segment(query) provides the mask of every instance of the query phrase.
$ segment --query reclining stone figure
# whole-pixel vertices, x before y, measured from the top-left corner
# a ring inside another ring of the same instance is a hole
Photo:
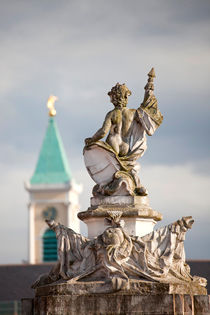
[[[101,280],[106,281],[111,281],[114,289],[121,289],[125,285],[129,286],[129,280],[147,280],[155,282],[170,283],[196,283],[205,287],[207,281],[203,278],[190,276],[190,268],[185,261],[184,241],[187,230],[190,229],[194,221],[191,217],[185,217],[167,226],[152,232],[142,237],[128,235],[123,228],[120,218],[122,214],[118,211],[111,211],[106,221],[110,226],[99,236],[91,240],[56,222],[46,220],[50,228],[55,231],[58,242],[58,262],[52,269],[48,275],[43,275],[33,284],[33,288],[60,280],[77,281],[94,281]]]

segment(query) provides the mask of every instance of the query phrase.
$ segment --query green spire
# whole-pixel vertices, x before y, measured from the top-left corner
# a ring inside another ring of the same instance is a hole
[[[47,129],[45,136],[39,156],[35,171],[30,181],[31,185],[42,184],[48,184],[65,183],[71,181],[71,174],[65,152],[61,138],[57,127],[53,117],[50,117]]]

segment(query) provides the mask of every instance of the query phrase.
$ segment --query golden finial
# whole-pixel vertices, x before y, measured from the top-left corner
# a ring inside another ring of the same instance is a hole
[[[58,99],[58,97],[53,95],[50,95],[47,102],[47,106],[49,110],[49,115],[50,117],[54,117],[56,115],[56,111],[54,107],[55,100],[56,102]]]

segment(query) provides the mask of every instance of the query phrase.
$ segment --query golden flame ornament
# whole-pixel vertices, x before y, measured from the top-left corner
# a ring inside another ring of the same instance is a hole
[[[53,95],[50,95],[47,102],[47,106],[49,110],[49,115],[50,117],[54,117],[56,115],[56,111],[54,105],[55,101],[59,100],[58,99],[58,97]]]

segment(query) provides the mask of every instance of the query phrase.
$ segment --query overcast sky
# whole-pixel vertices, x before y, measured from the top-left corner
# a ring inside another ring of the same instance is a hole
[[[2,1],[0,3],[0,96],[1,100],[0,131],[0,187],[1,191],[0,214],[0,263],[19,263],[27,258],[28,212],[27,208],[28,196],[23,184],[32,176],[48,122],[46,103],[49,94],[58,95],[56,120],[64,143],[73,175],[76,181],[83,184],[83,192],[80,199],[83,212],[88,208],[93,182],[89,177],[84,166],[82,154],[84,138],[92,136],[101,125],[105,115],[112,107],[107,93],[116,82],[125,83],[132,92],[128,107],[137,108],[142,101],[148,72],[153,65],[156,71],[155,92],[164,121],[153,137],[148,138],[148,149],[141,161],[141,177],[144,185],[148,188],[151,206],[162,213],[164,218],[157,226],[162,226],[187,215],[193,215],[195,222],[192,230],[188,232],[186,243],[187,258],[196,259],[210,259],[210,195],[209,191],[210,185],[210,122],[210,1],[199,0],[168,1],[164,0],[108,1],[101,0],[65,1],[42,0],[34,1]]]

